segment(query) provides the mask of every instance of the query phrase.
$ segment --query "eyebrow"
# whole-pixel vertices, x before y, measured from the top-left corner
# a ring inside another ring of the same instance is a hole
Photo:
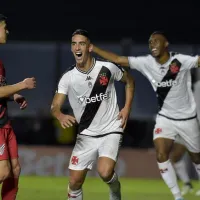
[[[77,42],[75,41],[71,41],[71,43],[86,43],[86,41],[81,41]]]

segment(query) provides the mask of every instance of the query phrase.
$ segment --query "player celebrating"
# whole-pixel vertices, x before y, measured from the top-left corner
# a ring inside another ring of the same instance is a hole
[[[191,180],[189,174],[187,167],[187,162],[188,160],[184,158],[185,154],[187,154],[187,150],[185,146],[184,142],[181,137],[177,137],[174,144],[173,149],[170,156],[171,156],[171,160],[173,163],[175,170],[176,173],[180,180],[183,182],[183,186],[181,190],[182,195],[186,195],[188,193],[193,193],[194,191],[193,185]],[[194,102],[199,102],[200,94],[199,96],[200,86],[200,81],[198,80],[197,82],[193,83],[193,92],[195,100],[196,101]],[[200,107],[200,105],[198,103],[196,104],[197,108],[197,116],[199,122],[200,112],[199,105]],[[197,189],[194,194],[197,196],[200,196],[200,189]],[[198,180],[200,181],[200,176],[198,176]],[[195,72],[193,71],[194,74],[196,71],[195,69]]]
[[[200,174],[200,137],[199,128],[196,116],[196,108],[194,99],[191,88],[190,68],[200,66],[200,58],[197,56],[194,57],[186,55],[170,52],[168,49],[169,43],[163,32],[154,32],[149,39],[149,48],[151,52],[151,55],[135,57],[126,57],[117,55],[94,46],[93,51],[105,59],[115,62],[123,66],[130,66],[131,69],[135,69],[141,72],[151,83],[155,92],[156,92],[158,101],[158,113],[156,118],[156,122],[154,130],[154,141],[157,157],[158,166],[162,177],[170,189],[175,199],[179,200],[183,199],[179,187],[178,187],[176,175],[173,167],[169,159],[169,155],[176,137],[178,135],[183,139],[186,146],[190,153],[191,158],[194,163],[199,174]]]
[[[98,172],[103,181],[109,185],[110,189],[110,200],[121,200],[120,183],[114,169],[117,159],[122,138],[123,129],[125,128],[131,107],[133,96],[134,85],[132,77],[126,72],[111,62],[99,61],[92,57],[91,52],[93,47],[90,41],[87,31],[79,29],[72,34],[71,49],[76,61],[76,65],[65,73],[61,78],[58,85],[58,90],[53,99],[51,111],[54,117],[58,119],[63,128],[69,127],[78,122],[79,126],[79,132],[75,146],[71,157],[69,166],[70,172],[68,191],[68,200],[83,200],[82,187],[88,170],[92,169],[94,163],[98,157],[97,169],[98,167]],[[114,84],[115,80],[119,81],[120,80],[126,83],[126,100],[124,108],[119,112]],[[66,115],[61,112],[61,108],[65,100],[67,94],[68,95],[70,104],[73,110],[74,116]]]
[[[18,153],[16,137],[12,128],[7,112],[7,101],[12,99],[11,98],[8,96],[18,91],[25,89],[30,89],[35,88],[36,85],[35,78],[28,78],[23,81],[11,86],[6,86],[5,69],[2,62],[0,60],[0,97],[7,97],[0,99],[0,183],[4,182],[3,183],[1,192],[2,200],[15,200],[17,195],[18,187],[18,181],[20,173],[20,165],[18,159]],[[6,17],[0,14],[0,44],[6,44],[8,31],[6,27]],[[16,102],[20,105],[20,109],[26,109],[27,103],[24,97],[18,94],[14,94],[13,99]]]

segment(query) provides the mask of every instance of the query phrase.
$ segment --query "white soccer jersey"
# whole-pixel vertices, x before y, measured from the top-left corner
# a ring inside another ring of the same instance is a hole
[[[185,119],[192,118],[196,116],[196,106],[193,95],[191,87],[191,74],[190,69],[198,66],[198,56],[193,57],[191,56],[180,54],[170,52],[170,58],[166,63],[162,65],[156,62],[155,58],[150,55],[145,56],[133,57],[128,57],[130,68],[135,69],[141,72],[150,82],[152,84],[153,88],[157,95],[158,105],[159,110],[158,114],[165,116],[165,117],[178,120],[179,119]]]
[[[76,119],[79,124],[79,133],[86,135],[95,136],[107,134],[113,132],[123,132],[121,125],[121,120],[118,120],[119,108],[117,102],[117,98],[114,84],[114,80],[120,81],[123,75],[123,70],[111,62],[101,61],[93,59],[94,61],[92,68],[87,72],[82,71],[75,66],[64,74],[59,81],[58,88],[57,92],[68,95],[69,101]]]

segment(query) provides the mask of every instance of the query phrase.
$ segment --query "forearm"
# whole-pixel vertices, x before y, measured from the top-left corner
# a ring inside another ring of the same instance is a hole
[[[9,96],[8,99],[8,101],[14,101],[14,97],[13,96]]]
[[[59,118],[60,118],[62,114],[60,106],[56,105],[53,104],[51,107],[51,113],[53,117],[59,120]]]
[[[8,97],[8,101],[15,101],[15,100],[19,95],[20,97],[20,95],[16,93]]]
[[[19,82],[19,83],[13,85],[9,85],[0,87],[0,97],[8,97],[14,94],[15,93],[20,91],[26,88],[24,83],[23,82]]]
[[[102,49],[98,47],[94,46],[93,48],[93,52],[97,54],[103,58],[112,62],[118,63],[118,57],[120,57],[116,54]]]
[[[135,86],[134,81],[129,81],[131,82],[127,82],[125,87],[125,91],[126,95],[125,95],[126,97],[124,109],[125,108],[129,110],[131,110],[133,98],[134,98],[134,92]]]

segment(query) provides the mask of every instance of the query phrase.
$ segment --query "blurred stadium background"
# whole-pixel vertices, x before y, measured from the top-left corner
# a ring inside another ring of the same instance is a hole
[[[70,154],[76,138],[76,127],[64,130],[59,125],[50,115],[50,106],[60,75],[75,62],[70,50],[70,41],[72,32],[78,28],[83,28],[88,30],[94,43],[99,46],[122,55],[143,55],[149,53],[147,43],[149,34],[155,30],[164,30],[167,34],[171,43],[170,50],[190,54],[200,54],[199,26],[198,17],[195,19],[195,5],[188,2],[181,4],[181,12],[170,12],[170,10],[179,11],[179,3],[165,4],[161,8],[151,2],[145,2],[146,6],[143,6],[144,1],[134,1],[134,7],[126,5],[106,5],[101,2],[95,7],[86,3],[57,1],[47,5],[33,2],[17,2],[9,3],[5,1],[1,3],[1,12],[8,16],[8,26],[10,33],[8,45],[0,46],[0,59],[4,62],[7,72],[7,79],[10,84],[17,82],[26,77],[35,76],[37,80],[37,90],[21,92],[28,100],[29,104],[27,110],[20,111],[17,105],[9,102],[9,111],[17,137],[19,145],[19,151],[22,168],[22,175],[18,200],[65,199],[68,176],[68,165]],[[122,180],[123,200],[143,200],[172,199],[170,192],[161,179],[157,169],[155,154],[152,142],[152,131],[154,124],[154,117],[156,113],[156,97],[149,82],[138,72],[132,71],[136,84],[135,96],[131,113],[124,136],[121,151],[116,169]],[[106,185],[99,179],[95,169],[89,173],[84,187],[85,191],[85,199],[92,200],[108,199]],[[116,83],[119,106],[122,107],[124,102],[124,90],[122,84]],[[188,169],[191,177],[198,189],[197,177],[189,160],[186,155],[188,162]],[[200,80],[200,71],[192,71],[194,83]],[[65,103],[64,112],[71,112],[68,102]],[[197,197],[190,195],[188,199],[197,199]]]

